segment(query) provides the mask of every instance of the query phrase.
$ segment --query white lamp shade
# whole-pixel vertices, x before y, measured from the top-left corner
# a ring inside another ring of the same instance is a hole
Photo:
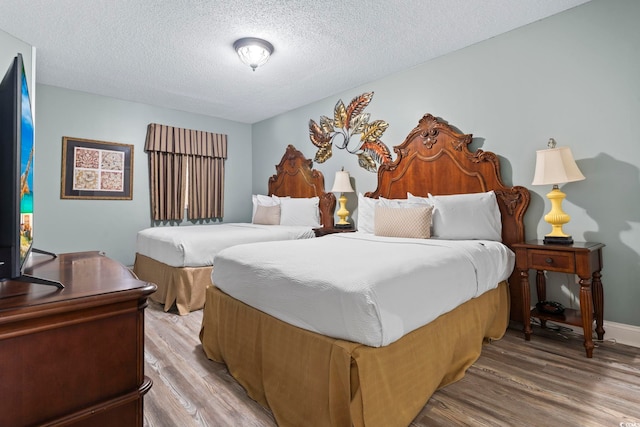
[[[535,173],[532,185],[555,185],[575,181],[584,180],[585,176],[580,171],[573,157],[569,147],[560,147],[536,151],[536,164]]]
[[[354,192],[350,182],[350,177],[348,172],[344,171],[337,171],[335,177],[334,184],[331,192],[341,193]]]

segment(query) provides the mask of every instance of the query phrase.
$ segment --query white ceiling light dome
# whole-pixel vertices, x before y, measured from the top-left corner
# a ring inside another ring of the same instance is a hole
[[[268,61],[274,50],[273,45],[264,39],[248,37],[246,38],[242,38],[236,41],[233,46],[242,62],[250,66],[254,72],[256,68],[264,64]]]

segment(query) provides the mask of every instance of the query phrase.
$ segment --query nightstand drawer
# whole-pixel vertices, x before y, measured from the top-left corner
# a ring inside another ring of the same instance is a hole
[[[528,254],[530,258],[529,263],[530,268],[538,270],[545,270],[570,273],[575,273],[575,257],[573,252],[530,250]]]

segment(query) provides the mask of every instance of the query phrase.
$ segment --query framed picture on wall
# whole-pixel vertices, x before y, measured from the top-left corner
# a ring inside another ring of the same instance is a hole
[[[133,168],[133,145],[76,138],[64,136],[62,142],[61,199],[92,199],[115,200],[132,200]]]

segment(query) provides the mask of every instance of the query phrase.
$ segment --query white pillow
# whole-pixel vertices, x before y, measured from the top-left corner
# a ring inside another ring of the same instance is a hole
[[[416,201],[432,206],[433,204],[432,199],[431,201],[428,197],[424,197],[414,196],[412,193],[408,192],[407,193],[407,199],[410,200]]]
[[[483,240],[502,241],[501,235],[502,229],[501,216],[494,190],[483,193],[473,193],[456,195],[436,196],[429,194],[429,198],[433,201],[435,207],[432,220],[432,238],[455,240]]]
[[[380,205],[385,207],[398,208],[417,208],[415,207],[433,206],[433,203],[427,198],[412,196],[412,198],[402,199],[387,199],[383,197],[380,197]],[[412,193],[407,193],[408,196]]]
[[[379,202],[379,199],[377,199],[366,197],[360,192],[358,195],[357,222],[357,228],[359,232],[374,234],[374,228],[375,208]]]
[[[315,228],[320,227],[319,204],[319,197],[313,197],[311,198],[280,198],[281,213],[280,216],[280,225],[299,226],[307,226]]]
[[[263,195],[257,194],[259,195],[252,195],[252,223],[254,220],[255,216],[258,205],[264,206],[268,207],[278,205],[280,204],[280,200],[284,198],[290,198],[288,197],[279,197],[274,195],[272,196]]]

